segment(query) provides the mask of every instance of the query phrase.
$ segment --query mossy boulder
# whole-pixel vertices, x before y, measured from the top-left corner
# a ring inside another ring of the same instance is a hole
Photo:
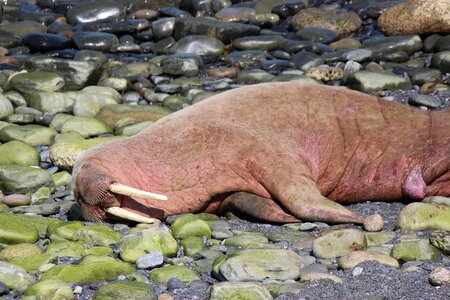
[[[0,243],[11,244],[28,243],[32,243],[36,242],[39,238],[39,233],[37,229],[30,222],[24,221],[12,214],[6,213],[0,213]]]
[[[38,299],[59,300],[68,299],[74,299],[75,297],[71,287],[66,283],[60,280],[44,280],[34,284],[26,290],[25,296],[30,296],[35,297]]]
[[[171,227],[172,232],[173,236],[177,239],[184,239],[191,236],[204,236],[209,239],[211,236],[211,229],[209,225],[205,221],[201,220],[201,216],[197,215],[189,214],[185,214],[187,215],[182,216],[175,220]]]
[[[200,278],[195,272],[188,268],[184,266],[176,265],[172,265],[174,266],[169,266],[156,269],[150,274],[150,279],[151,279],[161,284],[166,285],[170,278],[174,278],[178,279],[183,282],[189,284],[195,280],[199,280]]]
[[[33,255],[40,254],[41,252],[40,248],[36,245],[31,243],[18,243],[20,244],[11,245],[7,247],[0,252],[0,260],[3,261],[10,261],[15,258],[26,257]]]
[[[66,221],[68,222],[64,222],[52,224],[48,226],[47,230],[47,234],[50,239],[55,240],[57,240],[64,239],[73,241],[73,236],[76,231],[85,226],[83,222],[77,221]]]
[[[10,260],[10,263],[23,268],[30,274],[36,274],[41,266],[45,264],[52,263],[56,261],[57,257],[56,255],[49,253],[40,253],[42,254],[29,255],[31,256],[23,257],[16,257]]]
[[[450,231],[450,206],[438,204],[416,202],[406,205],[400,213],[397,220],[397,226],[404,230],[445,230]]]
[[[141,282],[126,280],[121,280],[100,287],[97,291],[93,299],[96,300],[113,300],[117,299],[126,300],[156,300],[157,298],[154,291],[154,288],[149,284]]]
[[[91,226],[85,226],[79,229],[75,232],[73,236],[73,240],[83,242],[81,243],[89,244],[97,246],[107,246],[119,243],[121,237],[120,233],[115,231],[109,227],[105,225],[93,225]]]
[[[12,164],[28,166],[39,166],[40,162],[40,156],[38,151],[33,147],[23,142],[19,141],[11,141],[4,144],[0,145],[0,165],[8,165]]]

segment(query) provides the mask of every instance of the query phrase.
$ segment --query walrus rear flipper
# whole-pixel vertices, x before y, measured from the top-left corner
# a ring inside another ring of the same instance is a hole
[[[266,168],[263,176],[261,179],[262,183],[271,194],[294,216],[301,220],[318,221],[336,223],[355,223],[360,224],[364,223],[365,219],[362,215],[351,211],[341,205],[322,196],[315,182],[312,177],[312,173],[308,166],[293,157],[283,155],[281,156],[273,156],[274,161],[270,164],[271,168]]]
[[[263,221],[275,223],[284,223],[299,222],[300,220],[285,212],[274,200],[244,192],[239,192],[231,195],[222,202],[219,209],[219,215],[229,209],[235,209],[249,216]]]

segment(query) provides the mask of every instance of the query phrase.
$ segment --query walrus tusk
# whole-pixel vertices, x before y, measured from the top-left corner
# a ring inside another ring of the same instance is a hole
[[[154,223],[155,219],[146,217],[140,215],[124,209],[119,207],[110,207],[105,209],[106,211],[112,215],[128,220],[140,223]]]
[[[109,188],[111,192],[127,196],[138,197],[148,200],[168,200],[168,197],[164,195],[149,192],[141,190],[121,184],[117,183],[112,183]]]

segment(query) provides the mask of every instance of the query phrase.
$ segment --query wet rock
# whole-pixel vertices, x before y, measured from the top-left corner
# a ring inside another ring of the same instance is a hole
[[[392,257],[391,256],[379,253],[363,251],[356,251],[348,254],[344,256],[340,257],[338,262],[340,267],[343,269],[352,269],[362,262],[369,261],[375,261],[379,263],[391,266],[397,268],[401,267],[400,266],[397,260]]]
[[[179,55],[175,55],[169,56],[163,59],[161,63],[163,70],[164,74],[175,75],[185,76],[189,77],[198,75],[199,69],[203,64],[200,57],[192,55]]]
[[[95,246],[107,246],[119,243],[121,236],[121,234],[113,230],[109,227],[105,225],[94,225],[90,226],[85,226],[75,231],[72,237],[73,241],[78,241]]]
[[[436,68],[439,68],[441,72],[446,73],[450,72],[450,51],[441,51],[443,52],[438,52],[433,55],[432,60],[432,66]]]
[[[213,285],[211,289],[210,300],[233,299],[244,299],[265,300],[269,300],[273,299],[273,298],[267,289],[263,286],[259,284],[247,282],[221,282]]]
[[[21,44],[21,36],[13,32],[5,31],[2,28],[2,26],[0,26],[0,46],[3,47],[8,48],[12,48],[17,46]]]
[[[125,19],[126,15],[126,6],[118,1],[106,0],[107,1],[95,2],[83,2],[73,7],[68,11],[67,15],[67,19],[70,24],[75,25],[79,23],[104,22],[111,22],[120,20]]]
[[[95,62],[67,59],[36,56],[28,59],[28,64],[34,69],[44,71],[52,72],[57,74],[63,78],[65,82],[65,89],[78,90],[84,87],[85,85],[94,83],[97,79],[97,75],[98,67]]]
[[[450,252],[450,232],[448,231],[437,231],[430,234],[430,244],[440,250],[445,254],[449,254]]]
[[[113,34],[101,32],[74,32],[72,39],[78,49],[83,50],[92,50],[104,52],[109,52],[112,47],[118,45],[119,41],[117,37]]]
[[[112,133],[112,129],[105,124],[91,117],[87,116],[76,116],[71,118],[64,123],[61,129],[62,133],[73,131],[80,133],[84,138],[89,137],[96,136],[109,133]]]
[[[415,52],[419,51],[422,47],[422,41],[419,35],[409,35],[407,36],[370,38],[366,40],[362,43],[362,47],[366,49],[370,50],[375,53],[383,52],[390,53],[400,51],[406,52],[410,55]]]
[[[255,11],[253,8],[245,7],[225,7],[221,9],[215,14],[216,18],[222,21],[229,22],[240,22],[244,23],[247,22],[255,16]]]
[[[115,280],[120,275],[127,275],[135,271],[134,267],[127,263],[115,261],[112,257],[87,256],[82,259],[78,265],[57,265],[50,269],[42,276],[41,280],[56,279],[69,283],[88,284],[93,284],[101,282],[104,280]]]
[[[347,83],[350,88],[358,90],[362,92],[369,93],[381,90],[385,90],[410,89],[412,85],[409,79],[403,76],[399,75],[389,72],[385,71],[381,72],[369,71],[356,71],[348,76]]]
[[[332,30],[341,35],[345,36],[357,31],[361,26],[362,21],[357,14],[352,11],[331,10],[327,10],[316,8],[308,8],[299,11],[291,20],[291,24],[295,29],[299,30],[303,28],[308,28],[312,27],[321,28]]]
[[[29,48],[31,52],[44,52],[69,48],[71,47],[71,42],[68,38],[64,36],[59,34],[43,33],[29,33],[22,38],[22,43]]]
[[[35,282],[35,279],[30,275],[22,268],[9,263],[0,261],[0,282],[4,283],[9,289],[23,288]]]
[[[299,39],[304,40],[315,42],[318,42],[328,44],[336,41],[339,39],[340,35],[336,32],[335,31],[322,28],[308,27],[309,28],[304,28],[299,30],[296,34]]]
[[[373,17],[377,18],[380,14],[388,8],[399,3],[404,2],[404,0],[353,0],[352,3],[352,9],[356,11],[361,16],[366,16]]]
[[[160,284],[166,285],[170,279],[175,278],[181,281],[181,282],[190,284],[193,280],[199,280],[200,278],[195,272],[184,266],[176,265],[172,265],[174,266],[169,266],[156,269],[150,274],[150,278]]]
[[[313,243],[313,252],[315,257],[322,258],[330,258],[339,257],[347,254],[353,251],[364,250],[366,247],[366,240],[363,232],[355,229],[340,229],[338,230],[332,231],[320,237],[315,239]]]
[[[227,256],[216,259],[213,266],[213,273],[219,278],[223,278],[228,281],[261,281],[265,279],[284,280],[292,279],[294,280],[299,277],[299,270],[302,265],[301,257],[294,252],[289,250],[267,249],[259,249],[255,250],[245,250],[236,252]]]
[[[149,284],[142,282],[133,281],[129,280],[120,280],[100,287],[95,294],[94,299],[125,299],[148,300],[156,300],[157,298],[154,292],[154,288]]]
[[[442,74],[439,69],[425,68],[417,68],[411,71],[411,80],[413,84],[423,84],[429,82],[436,82],[440,80],[442,75]]]
[[[439,98],[428,95],[422,94],[414,94],[409,97],[408,102],[413,105],[417,105],[419,106],[421,105],[432,108],[436,108],[443,104],[442,103],[442,102]]]
[[[211,229],[209,225],[204,221],[200,219],[201,217],[197,215],[188,214],[179,218],[171,225],[171,229],[173,236],[177,239],[183,239],[191,236],[195,236],[199,237],[204,236],[209,239],[211,236]]]
[[[343,53],[341,57],[345,60],[350,61],[359,62],[363,62],[368,60],[372,58],[373,54],[374,53],[370,50],[364,49],[352,49],[354,50],[350,50]]]
[[[9,126],[4,128],[0,130],[0,141],[5,142],[13,141],[15,140],[23,142],[32,146],[49,145],[53,144],[53,140],[57,133],[54,129],[39,125],[26,125],[22,126]]]
[[[18,193],[22,193],[31,192],[38,188],[38,187],[45,186],[52,188],[55,186],[51,177],[47,171],[42,169],[25,166],[13,165],[0,165],[0,186],[3,191],[9,194]]]
[[[125,105],[104,105],[98,112],[95,116],[96,119],[104,123],[110,127],[114,127],[117,122],[122,119],[129,118],[135,120],[136,122],[147,121],[151,121],[153,122],[169,114],[171,111],[165,108],[158,106],[147,106]]]
[[[153,22],[152,23],[152,29],[156,40],[160,40],[169,37],[173,35],[175,24],[175,20],[177,20],[173,17],[169,17],[171,18],[161,18]]]
[[[0,145],[0,165],[7,165],[12,164],[30,166],[39,166],[40,162],[40,157],[38,151],[33,147],[26,143],[19,141],[11,141]]]
[[[258,69],[252,69],[250,70],[244,70],[240,72],[236,79],[237,82],[246,83],[244,82],[251,83],[258,83],[271,81],[274,77],[275,76],[266,71]]]
[[[60,168],[68,170],[72,169],[75,161],[83,152],[97,145],[114,140],[122,138],[120,137],[105,137],[103,138],[98,138],[85,140],[71,141],[64,141],[58,142],[51,146],[50,151],[50,157],[53,163]]]
[[[303,51],[296,53],[292,58],[292,62],[294,63],[296,67],[304,71],[314,67],[318,67],[318,66],[323,64],[324,62],[323,58],[311,52],[307,51]]]
[[[236,38],[246,36],[254,36],[259,35],[261,29],[257,26],[228,22],[217,21],[217,20],[202,17],[198,18],[177,18],[175,24],[175,31],[174,35],[176,39],[180,39],[182,37],[190,35],[205,35],[217,38],[225,43],[229,43]]]
[[[438,267],[432,271],[429,277],[429,280],[431,284],[435,286],[448,285],[450,284],[450,271],[448,268],[442,267]]]
[[[164,257],[162,253],[160,252],[156,251],[140,256],[136,261],[136,265],[139,269],[143,269],[152,268],[160,266],[164,263]]]
[[[5,96],[0,94],[0,119],[1,119],[10,115],[14,113],[14,109],[11,103]]]
[[[134,263],[140,257],[147,253],[156,252],[160,252],[169,257],[176,255],[178,251],[178,246],[175,240],[172,236],[167,228],[161,227],[163,228],[152,228],[133,233],[123,236],[119,247],[120,253],[120,257],[125,261]]]
[[[74,294],[71,287],[66,283],[62,281],[58,280],[44,280],[32,285],[31,287],[26,290],[25,296],[31,297],[35,297],[45,299],[74,299]]]
[[[440,37],[440,38],[436,40],[436,42],[434,46],[434,50],[437,51],[445,51],[450,50],[450,35],[445,35],[447,36]]]
[[[403,209],[400,213],[397,219],[397,226],[402,229],[407,230],[450,230],[450,206],[435,204],[415,202],[407,205]]]
[[[232,46],[240,50],[264,50],[269,51],[279,49],[283,49],[287,42],[287,40],[280,36],[270,36],[250,36],[238,38],[233,41]]]
[[[24,94],[31,94],[37,92],[54,92],[59,90],[63,87],[65,83],[64,79],[60,76],[54,73],[42,71],[37,71],[33,72],[25,73],[18,74],[13,77],[10,82],[10,87],[15,90]]]
[[[181,241],[181,245],[182,245],[184,250],[184,254],[187,256],[192,256],[197,253],[205,249],[205,241],[202,237],[192,236],[191,236],[186,238]]]
[[[73,107],[74,115],[79,116],[95,116],[103,106],[117,104],[120,102],[121,98],[120,94],[115,90],[109,87],[91,86],[85,88],[78,93],[75,98]]]
[[[21,37],[23,37],[28,34],[31,33],[35,32],[36,33],[40,32],[44,33],[47,32],[47,27],[37,22],[28,20],[23,20],[25,21],[13,22],[14,23],[5,24],[0,26],[0,30],[11,33],[16,34]]]
[[[405,261],[413,261],[417,260],[430,261],[434,261],[438,259],[440,255],[440,251],[434,247],[430,245],[428,240],[422,239],[414,239],[412,240],[408,240],[402,241],[394,245],[392,251],[392,255],[395,259]]]
[[[448,11],[450,11],[450,2],[443,0],[433,0],[424,2],[419,0],[409,0],[389,8],[378,18],[378,23],[382,31],[389,35],[398,35],[417,34],[439,32],[450,32],[450,23],[448,19]]]

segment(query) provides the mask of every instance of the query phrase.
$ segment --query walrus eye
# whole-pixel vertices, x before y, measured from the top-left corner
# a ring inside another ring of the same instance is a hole
[[[154,223],[155,219],[142,216],[122,208],[118,207],[110,207],[105,209],[105,211],[112,215],[128,220],[140,223]]]
[[[117,183],[111,183],[109,187],[109,190],[114,193],[127,196],[136,197],[142,198],[148,200],[168,200],[168,197],[164,195],[149,192],[141,190],[121,184]]]

